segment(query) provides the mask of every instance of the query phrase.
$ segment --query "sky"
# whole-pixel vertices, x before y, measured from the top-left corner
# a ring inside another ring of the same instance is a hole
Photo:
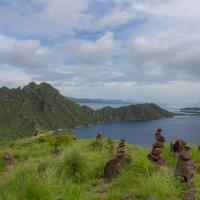
[[[0,86],[15,87],[23,86],[33,81],[37,83],[48,82],[58,89],[63,95],[84,98],[128,99],[133,101],[148,102],[200,102],[200,0],[88,0],[0,0]]]

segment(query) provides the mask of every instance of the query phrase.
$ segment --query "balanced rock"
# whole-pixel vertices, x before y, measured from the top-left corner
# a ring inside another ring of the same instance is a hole
[[[185,145],[183,150],[179,153],[179,155],[177,163],[175,170],[175,177],[177,177],[183,182],[191,182],[192,178],[194,173],[195,165],[194,161],[192,159],[192,155],[190,147],[187,145]]]
[[[174,153],[180,153],[184,148],[184,147],[187,143],[183,140],[178,140],[174,142],[170,142],[170,151]]]
[[[94,147],[99,145],[101,141],[102,137],[103,136],[99,133],[97,133],[96,136],[95,140],[92,142],[92,146]]]
[[[114,144],[111,138],[109,138],[108,141],[108,148],[111,152],[114,148]]]
[[[125,150],[126,144],[125,146],[125,141],[122,139],[119,144],[117,151],[117,153],[116,158],[109,161],[107,163],[104,169],[104,178],[106,179],[110,179],[114,177],[119,173],[120,169],[124,167],[126,165],[130,164],[132,160],[130,155],[126,153],[126,148]]]
[[[157,129],[157,132],[155,134],[155,138],[156,142],[153,145],[153,147],[151,153],[147,156],[149,160],[153,161],[159,164],[164,164],[165,162],[165,161],[162,156],[161,153],[162,155],[162,149],[163,151],[165,139],[162,134],[162,129]]]
[[[99,133],[97,133],[96,138],[96,140],[100,140],[102,137],[103,136]]]

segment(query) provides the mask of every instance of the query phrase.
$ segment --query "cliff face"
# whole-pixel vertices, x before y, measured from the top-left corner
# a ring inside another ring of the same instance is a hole
[[[142,120],[157,119],[163,117],[170,117],[173,115],[154,104],[143,104],[133,105],[117,108],[106,107],[97,111],[95,111],[85,106],[80,106],[74,102],[67,99],[59,93],[60,92],[47,83],[42,83],[38,85],[34,83],[31,83],[23,88],[11,89],[4,87],[0,89],[0,137],[13,136],[29,134],[36,128],[38,127],[50,129],[61,128],[65,128],[99,122],[121,120]]]

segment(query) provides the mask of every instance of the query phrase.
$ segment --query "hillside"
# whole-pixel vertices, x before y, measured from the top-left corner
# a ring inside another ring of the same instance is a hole
[[[86,107],[82,107],[60,95],[60,93],[50,85],[46,83],[42,83],[39,85],[34,84],[36,83],[31,83],[22,89],[9,89],[4,87],[0,89],[0,132],[1,134],[14,133],[24,134],[29,133],[35,129],[33,128],[40,127],[50,129],[61,127],[70,127],[74,126],[78,124],[86,124],[92,122],[92,110]]]
[[[82,125],[86,125],[100,122],[120,120],[148,120],[157,119],[163,117],[170,117],[174,114],[162,109],[154,104],[146,104],[132,105],[119,108],[115,108],[107,107],[97,111],[95,111],[85,106],[80,106],[76,103],[67,99],[59,93],[60,92],[47,83],[42,83],[38,85],[34,83],[31,83],[23,88],[11,89],[4,87],[0,89],[0,138],[13,137],[18,137],[22,135],[30,135],[35,128],[51,129],[60,128],[68,128]]]
[[[186,189],[184,185],[174,178],[174,170],[176,162],[176,158],[170,155],[169,146],[165,145],[163,155],[169,164],[156,168],[146,157],[150,150],[141,147],[130,145],[126,145],[127,152],[131,155],[132,163],[121,170],[119,175],[108,182],[102,179],[103,172],[106,162],[114,157],[116,153],[116,149],[119,143],[118,141],[114,141],[114,148],[111,152],[107,147],[107,140],[103,139],[97,148],[92,146],[92,140],[81,140],[77,139],[69,144],[60,146],[60,150],[58,154],[54,154],[52,146],[42,137],[31,137],[6,144],[0,148],[0,200],[7,200],[66,200],[155,200],[184,200],[183,195]],[[198,169],[193,178],[193,184],[195,188],[200,188],[200,177]],[[193,158],[200,165],[200,158],[197,146],[192,147]],[[13,160],[10,164],[2,159],[6,152]],[[196,190],[197,200],[200,199],[200,192],[199,189]]]
[[[96,111],[96,120],[99,121],[108,121],[135,120],[152,120],[159,119],[165,117],[171,117],[174,115],[173,114],[161,108],[155,104],[151,103],[147,103],[145,104],[139,104],[126,106],[118,108],[106,107]]]

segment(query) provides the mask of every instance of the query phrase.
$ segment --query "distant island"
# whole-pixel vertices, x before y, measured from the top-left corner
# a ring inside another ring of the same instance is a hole
[[[119,100],[113,99],[103,99],[99,98],[95,99],[87,98],[79,98],[69,97],[65,97],[68,99],[73,101],[77,103],[83,104],[84,103],[95,103],[110,104],[130,104],[134,103],[129,100],[126,100],[126,101],[118,99]]]
[[[180,109],[180,112],[186,114],[191,115],[195,115],[200,116],[200,107],[192,107],[190,108],[184,108]]]
[[[173,117],[173,113],[167,111],[152,103],[130,105],[118,108],[107,107],[97,110],[96,111],[86,106],[81,106],[73,101],[68,99],[59,93],[60,92],[47,83],[42,83],[38,85],[33,82],[23,88],[11,89],[3,86],[0,90],[0,138],[5,138],[10,137],[14,138],[29,134],[37,128],[51,129],[64,128],[70,128],[80,126],[85,126],[93,124],[111,121],[132,120],[153,120],[168,117]]]

